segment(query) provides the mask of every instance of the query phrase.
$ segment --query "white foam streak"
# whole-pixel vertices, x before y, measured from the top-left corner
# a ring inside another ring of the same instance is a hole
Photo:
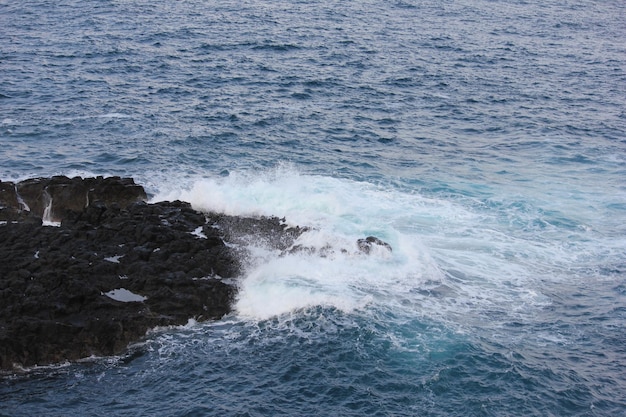
[[[61,222],[52,220],[52,213],[51,211],[53,202],[51,197],[45,191],[45,195],[47,199],[47,203],[45,208],[44,209],[42,217],[42,225],[45,226],[59,227],[61,226]]]

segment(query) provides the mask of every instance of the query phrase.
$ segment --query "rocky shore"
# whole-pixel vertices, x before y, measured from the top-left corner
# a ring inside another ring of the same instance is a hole
[[[263,235],[268,243],[280,249],[288,248],[305,229],[288,227],[277,218],[246,218],[199,212],[192,209],[188,203],[177,201],[148,204],[145,189],[128,178],[79,178],[53,177],[26,180],[18,183],[0,181],[0,370],[11,370],[89,357],[120,354],[130,343],[142,339],[148,330],[157,326],[182,325],[192,318],[199,321],[219,318],[229,313],[236,293],[236,279],[241,271],[240,254],[234,245],[226,245],[225,240],[234,242],[251,233]]]
[[[198,321],[219,319],[231,311],[248,244],[254,241],[285,255],[299,252],[332,257],[334,249],[330,244],[320,249],[295,244],[297,238],[309,229],[289,226],[276,217],[245,217],[195,211],[188,203],[179,201],[148,203],[145,189],[130,178],[110,177],[85,178],[57,176],[49,178],[35,178],[16,183],[0,181],[0,371],[11,372],[38,365],[45,365],[96,356],[108,356],[123,353],[131,343],[139,341],[154,327],[186,324],[191,319]],[[354,251],[368,256],[374,250],[392,251],[391,247],[380,239],[370,236],[356,241]]]

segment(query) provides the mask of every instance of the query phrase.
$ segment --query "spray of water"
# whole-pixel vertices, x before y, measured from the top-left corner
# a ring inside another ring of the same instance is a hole
[[[409,315],[425,315],[456,323],[479,322],[488,314],[498,311],[520,315],[532,314],[533,309],[545,306],[550,300],[534,287],[538,270],[533,266],[540,262],[554,270],[555,263],[546,252],[551,244],[511,233],[510,225],[501,221],[501,213],[487,213],[466,202],[426,197],[416,193],[344,179],[302,174],[292,167],[280,166],[275,169],[260,173],[235,172],[226,177],[192,178],[182,188],[179,181],[171,186],[161,185],[153,200],[181,199],[190,202],[198,210],[223,212],[234,215],[274,215],[286,218],[289,224],[311,227],[311,231],[302,235],[295,244],[315,250],[284,255],[263,246],[263,238],[250,242],[249,257],[235,308],[239,315],[248,319],[260,320],[316,306],[327,306],[344,311],[378,311],[391,308]],[[358,251],[357,240],[371,234],[391,244],[392,252],[380,248],[368,255]]]

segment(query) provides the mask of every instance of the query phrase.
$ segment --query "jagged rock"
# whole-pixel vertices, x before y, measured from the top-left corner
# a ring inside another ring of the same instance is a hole
[[[63,176],[55,176],[50,178],[37,178],[25,180],[17,183],[7,182],[0,183],[0,220],[8,221],[26,217],[30,215],[50,221],[59,222],[70,212],[82,211],[86,207],[97,202],[101,203],[106,207],[115,204],[123,208],[130,204],[141,201],[146,201],[147,197],[144,188],[136,184],[132,178],[109,177],[87,178],[83,179],[79,177],[70,178]]]
[[[391,252],[392,250],[391,246],[387,243],[376,237],[372,236],[365,237],[367,238],[358,239],[357,244],[360,251],[366,254],[370,254],[373,248],[373,244],[384,248]]]
[[[211,213],[211,223],[206,227],[217,227],[223,232],[226,240],[230,242],[245,244],[258,243],[273,249],[284,251],[293,245],[296,239],[303,233],[309,230],[309,228],[297,226],[291,227],[286,224],[284,218],[280,219],[276,217],[251,217],[231,216],[215,213]]]
[[[342,254],[353,254],[353,252],[343,248],[339,248],[338,250],[330,244],[327,244],[319,248],[299,244],[295,244],[282,251],[281,256],[302,253],[308,255],[316,255],[324,258],[327,257],[331,257],[338,252]],[[368,237],[357,240],[358,253],[369,255],[374,247],[373,245],[382,247],[390,252],[392,251],[391,245],[373,236],[368,236]]]
[[[26,180],[17,184],[0,182],[0,203],[5,221],[0,224],[0,361],[0,368],[5,370],[123,352],[129,343],[140,340],[152,327],[185,324],[191,317],[199,321],[219,318],[230,312],[237,288],[233,281],[241,272],[241,254],[224,242],[247,242],[255,237],[280,248],[288,247],[306,228],[290,228],[276,218],[244,218],[194,211],[188,203],[178,201],[145,204],[145,191],[130,179],[113,178],[71,179],[63,176],[49,179]],[[50,205],[45,195],[52,199],[51,210],[61,222],[59,227],[44,227],[40,216]]]
[[[185,324],[190,317],[199,320],[218,318],[229,312],[235,289],[220,278],[235,277],[239,272],[239,262],[217,234],[217,228],[210,239],[201,239],[190,233],[205,224],[204,217],[184,202],[152,204],[134,204],[123,210],[95,205],[63,221],[60,227],[43,227],[37,223],[10,222],[0,227],[0,255],[4,261],[0,266],[0,368],[9,369],[15,364],[25,366],[77,359],[92,355],[110,355],[119,353],[131,342],[142,338],[147,330],[155,326]],[[143,302],[119,302],[106,294],[121,288],[146,298]]]
[[[11,182],[4,182],[0,181],[0,210],[5,209],[19,210],[19,205],[16,191],[15,184]]]

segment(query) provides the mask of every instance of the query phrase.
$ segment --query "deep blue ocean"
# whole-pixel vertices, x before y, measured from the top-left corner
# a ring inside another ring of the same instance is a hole
[[[436,0],[290,1],[0,0],[0,180],[19,180],[36,176],[130,175],[146,187],[152,201],[182,198],[198,209],[250,215],[275,215],[311,229],[298,243],[334,250],[333,256],[294,254],[280,257],[259,239],[251,241],[234,313],[219,321],[155,330],[125,355],[41,368],[0,379],[0,416],[626,416],[626,4],[621,0]],[[355,254],[357,238],[374,235],[392,244],[393,253]]]

